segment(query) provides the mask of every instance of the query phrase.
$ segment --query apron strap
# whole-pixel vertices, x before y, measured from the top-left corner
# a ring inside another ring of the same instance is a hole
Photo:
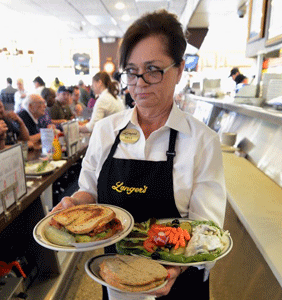
[[[115,152],[120,141],[119,137],[120,137],[121,132],[128,126],[126,125],[125,127],[121,129],[115,139],[115,141],[110,151],[108,158],[112,158]]]
[[[171,163],[173,163],[173,159],[176,154],[175,150],[175,146],[176,140],[177,132],[176,130],[171,128],[170,131],[169,147],[167,152],[166,153],[167,157],[167,161]]]

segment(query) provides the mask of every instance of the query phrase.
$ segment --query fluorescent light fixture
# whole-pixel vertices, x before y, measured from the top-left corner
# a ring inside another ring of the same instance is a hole
[[[114,25],[117,26],[117,24],[116,20],[112,17],[111,16],[111,20]]]
[[[129,21],[130,20],[130,16],[127,14],[126,14],[121,17],[123,21]]]
[[[122,2],[118,2],[115,4],[115,8],[119,10],[121,10],[125,8],[125,4]]]
[[[85,17],[91,24],[95,26],[102,25],[108,25],[110,23],[112,25],[117,25],[117,23],[114,18],[113,18],[108,15],[86,15]]]

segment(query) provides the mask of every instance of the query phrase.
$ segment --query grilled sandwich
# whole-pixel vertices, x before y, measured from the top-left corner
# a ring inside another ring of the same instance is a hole
[[[53,216],[50,225],[60,229],[64,228],[70,233],[75,235],[77,242],[87,242],[99,240],[108,238],[113,235],[118,231],[122,230],[122,225],[120,221],[116,216],[115,212],[110,208],[105,206],[99,205],[90,205],[87,204],[83,205],[78,205],[61,211]]]

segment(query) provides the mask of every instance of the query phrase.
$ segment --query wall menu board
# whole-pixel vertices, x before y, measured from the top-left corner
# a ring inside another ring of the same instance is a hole
[[[249,8],[249,12],[248,33],[248,42],[252,42],[253,41],[261,38],[264,36],[265,16],[266,8],[266,4],[267,0],[250,0]]]
[[[282,41],[282,20],[281,15],[282,5],[282,1],[280,0],[269,0],[268,6],[269,16],[269,20],[267,34],[267,39],[266,44],[267,46],[275,44]]]
[[[26,181],[25,177],[24,164],[22,149],[20,144],[16,144],[16,145],[4,150],[0,152],[0,166],[1,164],[0,173],[0,214],[7,209],[19,199],[27,193]]]

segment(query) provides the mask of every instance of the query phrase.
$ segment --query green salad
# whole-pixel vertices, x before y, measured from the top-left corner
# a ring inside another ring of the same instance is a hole
[[[229,240],[229,235],[228,231],[224,231],[220,228],[212,221],[192,221],[184,219],[175,219],[165,223],[162,220],[150,219],[145,222],[139,223],[135,223],[133,228],[130,234],[116,244],[117,253],[126,255],[130,254],[141,255],[155,259],[171,262],[186,264],[195,262],[212,261],[219,257],[228,246]]]

